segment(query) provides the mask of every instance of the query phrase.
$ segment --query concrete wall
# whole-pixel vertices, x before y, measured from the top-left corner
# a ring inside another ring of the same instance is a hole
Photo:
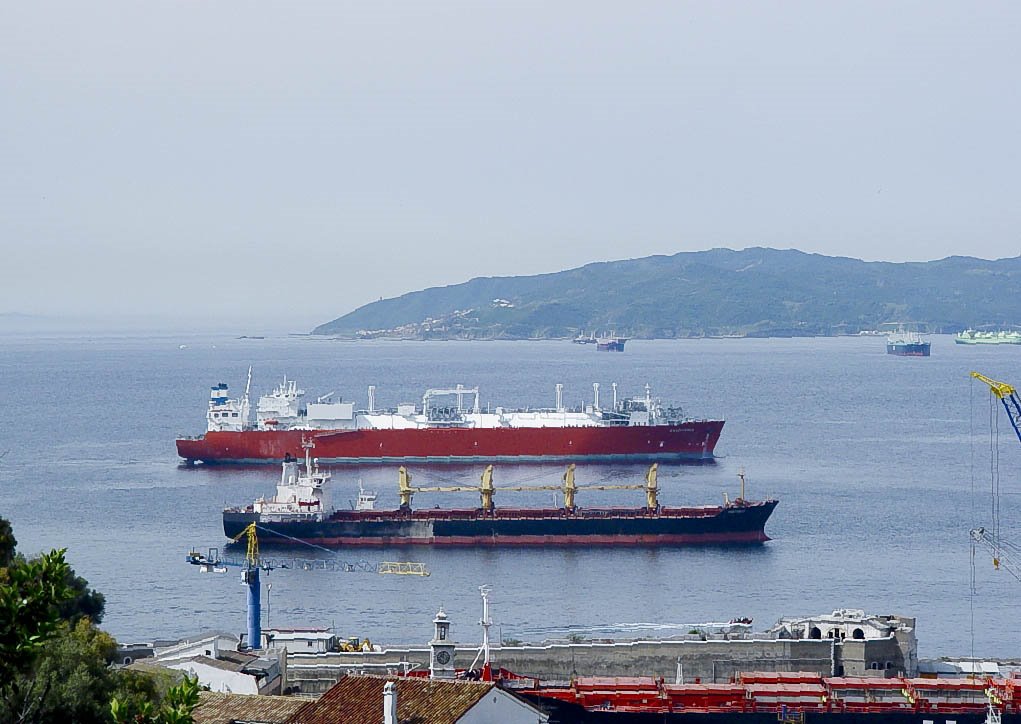
[[[679,664],[685,682],[721,683],[730,682],[740,671],[811,671],[827,676],[832,675],[833,661],[832,641],[768,640],[718,641],[698,641],[633,642],[609,644],[564,644],[539,647],[507,647],[493,651],[495,664],[521,674],[548,680],[565,680],[575,676],[653,676],[675,681]]]
[[[567,681],[573,676],[653,676],[675,681],[679,658],[685,682],[730,682],[740,671],[811,671],[823,676],[834,676],[834,640],[698,640],[609,643],[552,644],[541,646],[495,647],[492,652],[493,665],[549,681]],[[303,693],[317,693],[325,691],[345,673],[376,673],[399,672],[403,662],[428,670],[429,649],[404,648],[364,653],[338,653],[322,655],[293,655],[289,657],[287,686],[299,686]],[[477,649],[457,648],[455,666],[462,668],[469,666],[477,653]]]
[[[915,676],[918,670],[911,671],[905,657],[905,653],[897,640],[892,638],[869,640],[845,640],[837,646],[836,673],[846,676],[878,676],[882,677],[903,676]]]

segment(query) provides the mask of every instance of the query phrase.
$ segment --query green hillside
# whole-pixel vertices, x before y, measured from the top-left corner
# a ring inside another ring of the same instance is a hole
[[[591,264],[562,272],[532,276],[476,278],[461,284],[427,289],[371,303],[312,330],[316,334],[369,337],[491,339],[553,338],[613,330],[630,337],[667,338],[730,334],[757,336],[792,336],[855,333],[892,322],[913,322],[930,331],[954,332],[968,327],[1020,325],[1021,317],[1021,257],[989,261],[968,257],[951,257],[936,261],[903,263],[871,262],[785,250],[754,248],[738,251],[723,249]]]

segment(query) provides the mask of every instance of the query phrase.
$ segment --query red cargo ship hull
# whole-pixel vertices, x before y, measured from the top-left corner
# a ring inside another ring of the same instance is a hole
[[[399,430],[354,430],[350,431],[310,430],[259,430],[208,432],[200,438],[177,439],[178,455],[189,463],[266,463],[282,461],[286,453],[299,454],[302,448],[302,436],[314,438],[316,457],[323,463],[409,461],[446,462],[556,461],[567,460],[711,460],[724,424],[723,420],[697,420],[664,425],[521,428],[426,428]]]

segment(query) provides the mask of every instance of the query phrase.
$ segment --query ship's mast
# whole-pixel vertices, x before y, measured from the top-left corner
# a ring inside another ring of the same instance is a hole
[[[307,439],[303,437],[302,442],[302,446],[305,451],[305,474],[311,479],[313,474],[311,453],[315,445],[314,440],[310,438]]]
[[[250,406],[249,399],[249,395],[252,378],[252,366],[250,366],[248,370],[247,379],[245,390],[241,403],[241,420],[242,428],[249,424]]]

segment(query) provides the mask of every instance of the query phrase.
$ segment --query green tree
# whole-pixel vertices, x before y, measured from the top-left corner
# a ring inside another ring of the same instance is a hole
[[[9,703],[11,711],[28,711],[32,713],[30,720],[42,724],[57,724],[61,722],[75,722],[81,724],[101,724],[107,721],[108,704],[117,686],[116,673],[108,666],[116,650],[116,642],[110,635],[95,627],[84,616],[75,624],[62,620],[55,635],[44,647],[29,673],[20,676],[20,685]]]
[[[61,620],[59,607],[74,595],[67,583],[70,568],[64,559],[65,550],[54,550],[33,561],[20,561],[14,555],[8,565],[0,569],[0,701],[7,710],[10,720],[17,722],[32,721],[43,698],[48,694],[46,682],[38,682],[30,675],[34,665],[49,641],[58,634]]]
[[[115,724],[193,724],[193,712],[199,702],[199,684],[197,678],[185,676],[179,685],[170,687],[159,706],[155,707],[149,702],[145,702],[135,710],[128,706],[119,698],[113,698],[110,704],[110,712]]]
[[[10,566],[14,559],[17,542],[13,534],[12,526],[6,519],[0,518],[0,569]]]
[[[89,588],[87,581],[75,573],[64,559],[65,550],[55,550],[31,561],[18,554],[11,524],[0,517],[0,722],[43,724],[108,724],[112,713],[116,720],[152,724],[189,724],[192,711],[198,702],[198,680],[188,680],[174,687],[171,675],[157,677],[109,667],[116,650],[116,640],[93,625],[102,618],[105,602],[103,595]]]
[[[86,579],[75,574],[73,570],[69,568],[65,583],[72,593],[71,597],[60,606],[60,613],[61,619],[67,621],[73,626],[86,617],[94,624],[101,624],[105,609],[105,598],[103,594],[90,588]]]

